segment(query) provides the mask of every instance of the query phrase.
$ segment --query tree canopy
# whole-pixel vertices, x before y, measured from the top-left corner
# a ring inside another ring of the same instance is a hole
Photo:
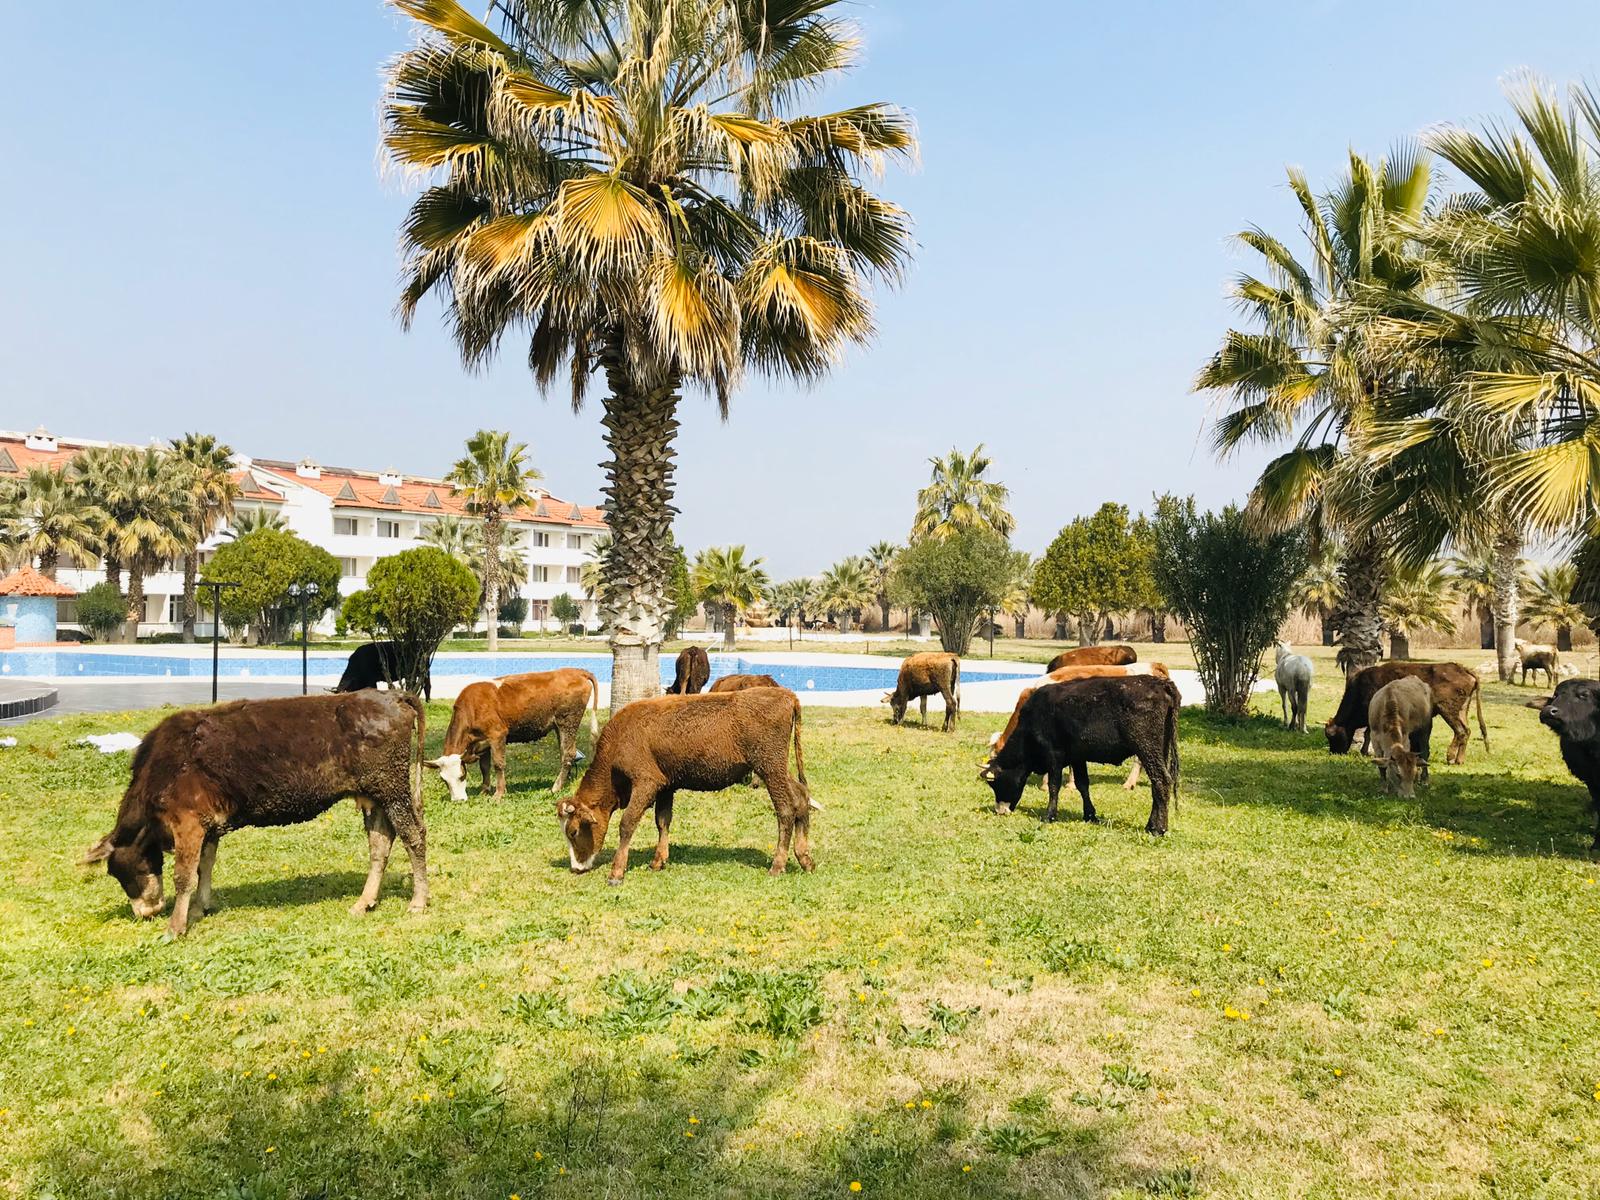
[[[909,605],[932,614],[938,625],[942,647],[955,654],[967,653],[978,621],[989,609],[1002,606],[1018,565],[1006,539],[989,529],[969,527],[952,531],[944,537],[920,539],[899,554],[895,570],[895,590]]]
[[[308,606],[308,616],[313,620],[339,604],[340,565],[335,556],[287,531],[260,529],[222,545],[202,569],[201,578],[206,581],[233,582],[240,586],[221,591],[222,618],[231,626],[250,625],[258,640],[271,640],[279,630],[281,612],[290,605],[289,585],[315,583],[319,593]]]
[[[1148,575],[1146,550],[1149,544],[1136,541],[1126,506],[1107,501],[1092,516],[1076,518],[1061,530],[1033,571],[1032,593],[1036,602],[1048,611],[1069,613],[1077,616],[1082,641],[1097,641],[1109,612],[1155,606],[1139,603],[1154,596],[1153,577]]]

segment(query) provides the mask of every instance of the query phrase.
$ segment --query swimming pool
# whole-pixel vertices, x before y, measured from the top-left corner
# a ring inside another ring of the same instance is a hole
[[[156,653],[61,649],[0,651],[0,676],[60,679],[114,678],[118,679],[209,678],[212,667],[210,647],[160,648]],[[893,690],[898,667],[881,659],[857,665],[817,659],[830,656],[746,655],[711,653],[711,680],[733,674],[768,673],[781,685],[799,691]],[[488,678],[501,675],[575,667],[591,671],[601,682],[610,682],[612,662],[609,654],[443,653],[435,657],[432,672],[435,679]],[[302,664],[298,653],[225,649],[218,662],[218,676],[230,679],[299,679]],[[1014,662],[992,666],[963,664],[966,680],[1035,679],[1040,668]],[[349,652],[313,652],[308,655],[309,675],[323,681],[341,675]],[[663,655],[660,662],[663,686],[672,683],[675,656]]]

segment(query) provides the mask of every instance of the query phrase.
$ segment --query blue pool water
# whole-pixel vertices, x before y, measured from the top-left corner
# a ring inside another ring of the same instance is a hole
[[[209,650],[192,654],[151,655],[75,650],[40,649],[0,652],[0,676],[23,677],[152,679],[198,677],[209,678],[212,664]],[[799,691],[893,690],[898,669],[885,665],[820,665],[749,660],[739,655],[711,654],[712,679],[740,673],[769,673],[781,685]],[[586,668],[604,683],[611,678],[611,660],[608,654],[578,655],[510,653],[447,653],[438,655],[433,662],[433,677],[473,677],[480,678],[569,667]],[[232,650],[223,651],[218,665],[219,675],[226,678],[279,679],[298,678],[302,670],[299,655]],[[308,655],[310,675],[336,678],[343,670],[348,653],[319,652]],[[1039,670],[1020,665],[997,670],[969,671],[966,678],[991,680],[1035,678]],[[670,685],[674,672],[673,656],[661,658],[662,685]]]

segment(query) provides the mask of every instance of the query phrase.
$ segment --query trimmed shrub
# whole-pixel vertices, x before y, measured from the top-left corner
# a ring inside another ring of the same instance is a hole
[[[367,574],[367,588],[352,595],[344,602],[343,615],[349,626],[377,640],[394,641],[399,662],[392,665],[404,689],[417,695],[440,644],[459,623],[469,619],[479,604],[479,583],[470,568],[436,547],[423,546],[380,559]]]
[[[962,655],[968,651],[977,622],[991,608],[1000,607],[1016,571],[1012,552],[1006,539],[986,529],[966,528],[941,538],[923,538],[898,555],[890,592],[901,605],[932,614],[938,624],[941,644],[946,651]]]
[[[97,640],[104,639],[121,628],[127,619],[127,601],[118,588],[108,581],[103,581],[90,587],[77,598],[77,622],[90,637]]]

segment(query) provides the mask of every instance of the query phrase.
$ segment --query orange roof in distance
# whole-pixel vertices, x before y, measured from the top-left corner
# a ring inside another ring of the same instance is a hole
[[[0,581],[0,595],[39,597],[71,598],[78,594],[75,590],[42,575],[30,565],[25,565]]]

